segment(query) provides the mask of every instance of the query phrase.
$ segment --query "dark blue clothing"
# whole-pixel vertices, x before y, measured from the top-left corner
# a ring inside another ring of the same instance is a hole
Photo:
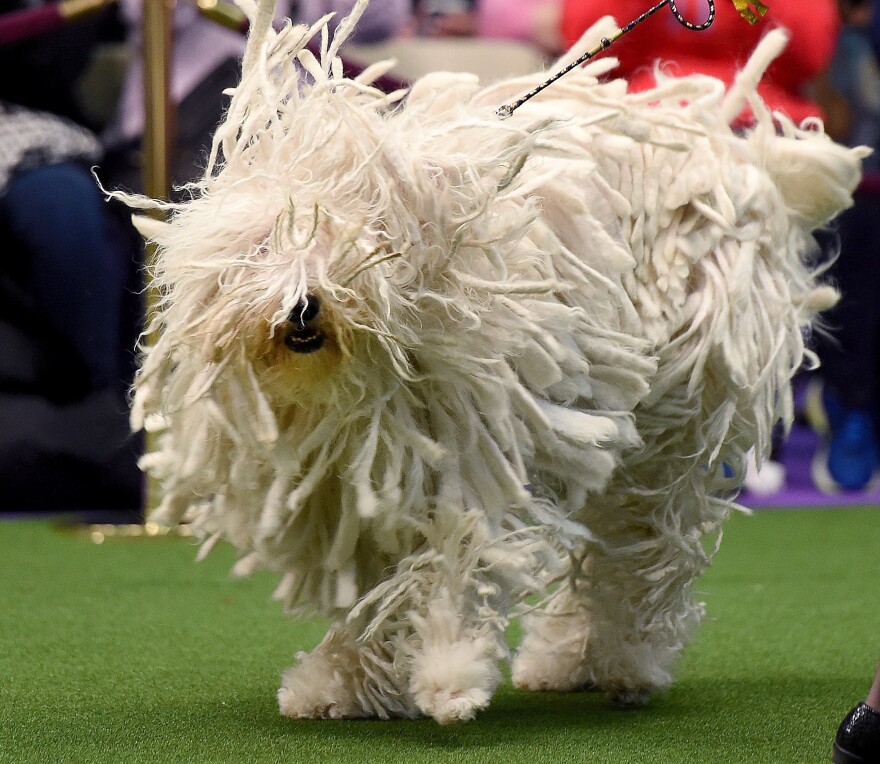
[[[878,360],[880,356],[880,301],[877,296],[880,285],[880,195],[856,193],[854,206],[842,214],[837,221],[840,238],[840,255],[832,270],[832,276],[841,293],[840,303],[822,319],[832,331],[832,340],[823,342],[820,351],[823,376],[847,409],[876,410],[878,398]]]
[[[880,358],[880,223],[880,197],[870,187],[866,186],[854,195],[854,205],[836,220],[840,237],[840,254],[830,273],[842,294],[840,304],[823,318],[832,331],[833,339],[820,347],[824,378],[846,410],[876,410],[878,387],[877,365]],[[850,145],[868,145],[876,152],[863,162],[863,171],[876,176],[880,168],[880,78],[872,39],[873,31],[846,25],[841,32],[837,49],[829,71],[830,84],[846,99],[851,116],[850,132],[846,142]],[[880,16],[876,16],[876,30],[880,33]]]
[[[131,266],[128,254],[113,245],[106,206],[94,179],[86,168],[72,162],[31,169],[14,178],[0,200],[0,225],[5,227],[19,246],[13,251],[18,262],[3,262],[13,252],[0,253],[0,266],[16,274],[34,299],[37,309],[63,342],[77,354],[89,371],[91,389],[119,386],[121,380],[120,357],[122,303]]]

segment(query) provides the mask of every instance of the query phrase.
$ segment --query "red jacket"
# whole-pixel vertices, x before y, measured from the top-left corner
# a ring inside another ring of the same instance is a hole
[[[730,0],[716,0],[717,19],[709,29],[702,31],[688,30],[675,21],[668,7],[663,8],[612,45],[604,55],[617,56],[621,63],[615,73],[628,79],[632,90],[644,90],[654,85],[653,66],[656,61],[667,62],[663,69],[671,74],[686,75],[697,72],[714,76],[730,84],[762,36],[772,27],[781,26],[789,30],[791,39],[784,53],[772,64],[759,89],[759,93],[772,109],[784,112],[797,123],[809,116],[821,116],[821,109],[803,94],[804,86],[826,68],[834,52],[839,26],[836,0],[768,0],[769,11],[760,23],[752,26],[739,16]],[[566,45],[572,45],[593,22],[611,11],[621,26],[638,17],[652,5],[655,0],[585,0],[563,0],[562,32]],[[693,23],[700,23],[707,18],[707,0],[678,0],[677,5],[683,16]]]

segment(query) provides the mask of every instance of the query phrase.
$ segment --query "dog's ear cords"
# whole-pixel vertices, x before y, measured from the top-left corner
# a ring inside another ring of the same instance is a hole
[[[599,44],[557,72],[545,81],[513,102],[502,106],[495,112],[501,120],[510,117],[515,110],[569,72],[585,63],[608,48],[625,34],[666,6],[670,8],[672,15],[678,23],[690,30],[701,31],[708,29],[714,22],[716,13],[714,0],[708,0],[707,18],[703,22],[696,24],[686,20],[678,8],[675,0],[663,0],[640,16],[619,29],[609,36],[601,38]],[[757,23],[768,9],[760,0],[733,0],[736,10],[750,23]]]

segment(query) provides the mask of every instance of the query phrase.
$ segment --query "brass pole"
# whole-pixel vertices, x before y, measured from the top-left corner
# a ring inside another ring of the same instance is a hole
[[[171,175],[170,171],[175,122],[175,109],[170,96],[170,86],[172,55],[172,14],[173,0],[144,0],[142,25],[143,41],[143,65],[145,120],[143,147],[143,176],[145,192],[149,197],[168,199],[171,191]]]
[[[144,0],[142,25],[143,41],[143,68],[145,119],[142,159],[143,180],[145,193],[155,199],[169,199],[171,192],[171,161],[174,145],[176,110],[170,95],[172,52],[172,18],[173,0]],[[150,327],[158,302],[158,293],[149,281],[155,254],[155,247],[148,242],[146,249],[146,284],[145,327]],[[160,500],[160,486],[157,480],[151,477],[146,480],[145,508],[147,512],[155,508]],[[155,450],[155,436],[146,432],[144,445],[147,451]],[[145,334],[145,341],[149,346],[156,338]],[[156,211],[155,216],[161,220],[163,213]]]

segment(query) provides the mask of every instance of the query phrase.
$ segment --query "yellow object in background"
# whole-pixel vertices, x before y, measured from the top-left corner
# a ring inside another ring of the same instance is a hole
[[[759,0],[733,0],[734,6],[740,15],[752,24],[757,23],[766,13],[770,9]]]

